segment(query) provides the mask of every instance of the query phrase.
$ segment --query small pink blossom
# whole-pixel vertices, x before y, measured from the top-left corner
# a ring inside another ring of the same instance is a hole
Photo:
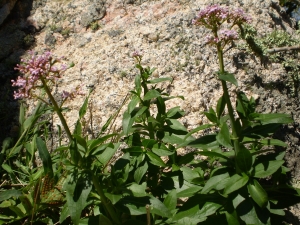
[[[224,29],[219,31],[219,36],[221,40],[226,41],[234,40],[238,39],[238,33],[234,30],[230,30]]]
[[[136,50],[132,53],[132,57],[135,57],[133,58],[137,57],[141,58],[143,55],[144,54],[140,51]]]
[[[192,24],[197,25],[202,25],[210,29],[216,30],[217,29],[226,21],[232,23],[232,26],[238,24],[246,23],[250,23],[251,21],[251,17],[245,14],[245,12],[241,9],[236,9],[231,11],[226,7],[222,7],[218,4],[214,4],[214,5],[207,6],[207,7],[199,12],[195,19],[192,20]]]
[[[229,17],[229,21],[233,23],[234,24],[250,23],[252,20],[252,18],[243,11],[243,10],[239,8],[234,10],[230,13]]]
[[[196,17],[197,18],[193,20],[192,23],[196,25],[203,25],[208,28],[211,29],[217,27],[227,20],[229,15],[229,11],[227,7],[221,7],[220,5],[214,4],[215,5],[211,5],[200,11]]]
[[[216,37],[215,37],[212,35],[210,35],[206,36],[205,41],[208,44],[216,44],[221,43],[225,44],[229,41],[238,39],[238,33],[234,30],[223,29],[218,32],[218,36]]]
[[[62,73],[66,70],[66,66],[63,64],[61,64],[61,69],[59,69],[53,65],[61,61],[58,59],[53,59],[52,54],[48,51],[41,55],[37,55],[32,51],[28,51],[31,56],[29,59],[21,59],[21,64],[17,64],[14,70],[19,70],[19,72],[23,74],[23,76],[19,76],[16,81],[12,80],[12,86],[20,88],[14,92],[14,98],[17,99],[22,98],[26,98],[30,97],[30,92],[41,85],[40,79],[43,78],[46,82],[50,81],[53,82],[57,79],[61,77]]]

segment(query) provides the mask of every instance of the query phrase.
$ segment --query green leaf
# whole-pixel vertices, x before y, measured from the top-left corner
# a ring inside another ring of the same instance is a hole
[[[187,197],[191,197],[193,196],[201,190],[202,188],[203,187],[199,186],[194,185],[194,186],[186,188],[186,189],[179,191],[178,190],[177,197],[180,198]]]
[[[61,211],[59,221],[61,223],[70,215],[69,212],[68,205],[69,204],[65,203]]]
[[[285,211],[282,209],[269,209],[270,213],[275,214],[281,216],[285,216]]]
[[[217,203],[211,202],[206,202],[203,206],[197,213],[196,215],[200,217],[200,218],[204,218],[211,215],[215,214],[218,209],[222,207],[223,206]]]
[[[168,118],[177,119],[182,117],[183,115],[184,117],[185,112],[182,110],[181,110],[179,106],[175,106],[177,107],[172,108],[167,112],[166,117]]]
[[[188,146],[197,148],[205,150],[209,150],[219,148],[219,144],[216,139],[216,134],[208,134],[210,135],[206,135],[199,138],[190,142],[188,145]]]
[[[246,223],[244,224],[255,225],[271,225],[270,222],[270,218],[269,214],[270,214],[267,208],[259,208],[251,199],[247,198],[238,205],[236,209],[238,216]]]
[[[11,190],[1,191],[0,194],[0,202],[8,199],[12,197],[17,198],[22,195],[22,192],[18,190],[14,189],[9,189]]]
[[[7,154],[7,158],[10,158],[19,153],[22,148],[23,148],[23,144],[19,145],[15,147],[8,149],[9,153]]]
[[[22,125],[23,125],[23,124],[25,121],[25,104],[23,103],[20,104],[19,117],[19,124]],[[24,130],[21,129],[20,133],[21,131],[21,134]],[[22,126],[21,126],[22,128],[24,127]]]
[[[211,190],[215,188],[215,187],[219,185],[220,182],[227,178],[229,178],[229,174],[228,173],[224,173],[224,174],[217,175],[210,178],[209,179],[206,183],[201,192],[202,194],[206,194]]]
[[[253,200],[262,208],[266,207],[268,203],[268,197],[266,192],[256,179],[254,179],[250,181],[247,186],[249,192]]]
[[[237,155],[236,158],[236,162],[239,168],[240,169],[244,172],[248,172],[251,169],[252,165],[252,155],[248,149],[242,145],[240,145],[240,150]]]
[[[172,215],[168,208],[158,199],[155,197],[151,196],[150,199],[150,212],[155,214],[159,216],[161,216],[167,218],[171,217]]]
[[[83,104],[79,110],[79,119],[82,119],[85,114],[86,114],[88,103],[89,95],[88,95],[85,100]]]
[[[166,167],[166,165],[160,157],[155,154],[151,152],[148,152],[146,153],[150,160],[150,164],[151,162],[152,164],[157,166]]]
[[[216,139],[219,143],[227,148],[230,148],[231,150],[232,146],[230,136],[230,132],[228,127],[226,123],[224,123],[220,125],[220,129],[221,128],[219,133],[217,134]]]
[[[158,96],[160,97],[157,97],[157,101],[156,103],[158,111],[159,114],[164,115],[166,114],[166,107],[165,102],[162,97]]]
[[[77,144],[81,146],[81,149],[82,147],[85,153],[87,149],[87,144],[85,139],[82,137],[76,134],[75,134],[72,136],[76,139],[77,143]]]
[[[156,140],[152,139],[143,139],[142,141],[142,145],[143,145],[145,149],[152,149],[153,145],[154,145],[158,142]]]
[[[171,211],[175,209],[176,209],[177,203],[177,197],[176,190],[174,189],[172,190],[171,190],[165,198],[163,203],[164,203],[165,206]]]
[[[188,209],[189,210],[182,211],[178,213],[174,216],[173,215],[172,222],[175,223],[177,225],[193,225],[198,224],[201,222],[206,220],[206,218],[199,218],[199,216],[197,216],[197,212],[199,211],[199,206],[197,205],[193,207]]]
[[[131,114],[127,111],[125,111],[123,115],[122,125],[124,134],[127,135],[128,135],[131,129],[134,122],[134,118],[131,117]]]
[[[209,120],[214,123],[218,123],[218,121],[217,116],[215,111],[210,107],[209,112],[204,112],[204,113],[208,119]]]
[[[154,89],[152,89],[148,91],[145,95],[143,100],[145,101],[148,100],[159,97],[160,95],[161,97],[161,93]]]
[[[66,197],[70,215],[73,223],[76,225],[80,224],[79,223],[82,210],[85,208],[86,204],[87,198],[92,188],[91,177],[88,173],[83,173],[79,175],[75,173],[71,173],[67,178],[65,182],[63,187],[66,192]]]
[[[185,135],[179,135],[169,132],[165,132],[162,141],[166,143],[172,144],[176,144],[180,145],[180,147],[186,146],[188,143],[188,141],[185,142],[184,139]]]
[[[174,80],[170,77],[165,77],[167,78],[158,78],[147,81],[152,84],[158,83],[166,81],[170,81]]]
[[[183,165],[188,164],[194,160],[194,155],[197,153],[193,152],[191,152],[186,154],[182,156],[177,157],[179,158],[178,165]]]
[[[16,205],[18,206],[13,205],[8,208],[11,210],[20,218],[24,217],[26,215],[25,212],[26,214],[24,207],[23,209],[22,205]]]
[[[178,120],[174,119],[167,119],[166,122],[170,128],[174,129],[175,130],[183,131],[187,131],[185,126],[181,124]]]
[[[41,115],[36,115],[32,114],[34,115],[29,116],[24,122],[23,126],[24,130],[31,128],[36,122],[37,120],[40,116]]]
[[[73,133],[74,135],[78,135],[81,136],[82,134],[82,125],[79,119],[78,119],[75,125],[75,127]]]
[[[72,161],[73,164],[78,165],[78,164],[81,160],[82,158],[78,149],[77,142],[76,138],[75,140],[74,138],[70,145],[70,153]]]
[[[10,177],[13,182],[17,182],[17,178],[15,174],[14,173],[14,172],[11,167],[7,164],[2,164],[1,167],[8,173]]]
[[[122,197],[122,195],[120,194],[115,194],[107,193],[106,191],[105,195],[111,202],[112,204],[116,204]]]
[[[99,217],[99,225],[101,224],[102,225],[113,225],[113,224],[107,217],[102,214],[100,214]],[[96,224],[94,223],[87,223],[90,224]]]
[[[128,107],[128,113],[130,113],[134,110],[136,106],[140,101],[139,97],[137,96],[133,96],[132,100],[129,102]]]
[[[144,164],[136,169],[134,173],[134,178],[135,182],[139,184],[143,177],[146,173],[148,169],[148,165],[146,161]]]
[[[274,123],[281,124],[286,124],[294,122],[290,115],[278,113],[266,114],[264,114],[254,113],[250,115],[254,118],[253,119],[260,121],[262,125]]]
[[[236,211],[235,211],[231,213],[230,213],[227,211],[225,212],[226,218],[228,225],[240,225],[238,217]]]
[[[226,154],[211,151],[203,150],[205,151],[201,151],[197,152],[199,153],[199,155],[207,156],[212,158],[216,157],[218,158],[222,158],[228,160],[230,160],[230,158],[225,155]]]
[[[37,137],[36,140],[37,147],[38,149],[39,155],[42,160],[44,171],[45,174],[49,174],[50,177],[53,177],[53,171],[52,164],[52,160],[45,143],[44,142],[40,137]]]
[[[80,219],[79,224],[80,225],[88,225],[95,224],[99,225],[97,224],[106,225],[112,225],[109,220],[107,220],[106,216],[105,218],[101,215],[103,214],[99,214],[98,216],[94,215],[95,216],[90,216],[83,218]],[[101,220],[101,224],[100,222]]]
[[[197,183],[198,185],[199,181],[201,184],[203,181],[204,172],[200,167],[192,169],[188,167],[184,166],[179,169],[182,171],[184,180],[188,181],[190,183]]]
[[[246,185],[249,179],[249,177],[245,175],[243,176],[241,176],[237,174],[236,174],[231,177],[230,178],[226,184],[226,186],[223,193],[225,195],[227,195],[241,188],[245,185]]]
[[[276,172],[284,163],[286,161],[282,160],[277,160],[275,161],[268,161],[257,164],[253,169],[252,173],[254,177],[260,178],[264,178],[269,176]]]
[[[194,129],[187,134],[184,139],[186,139],[193,134],[205,129],[215,126],[212,124],[205,124],[203,125],[202,125]]]
[[[93,151],[96,147],[104,142],[110,138],[119,135],[117,134],[109,134],[104,136],[103,136],[99,138],[90,140],[87,143],[88,147],[91,152],[91,155]]]
[[[131,196],[125,196],[118,201],[115,206],[119,211],[124,212],[127,214],[130,214],[131,216],[140,215],[146,214],[146,210],[145,206],[150,203],[149,198],[150,197],[139,197],[139,198]]]
[[[139,96],[140,94],[142,89],[141,86],[141,75],[136,75],[135,78],[135,88],[138,94]],[[144,68],[140,68],[138,69],[142,69]]]
[[[98,160],[104,165],[106,165],[111,159],[114,155],[115,153],[118,149],[120,145],[120,143],[116,143],[112,145],[114,146],[112,147],[107,147],[101,154],[97,156]]]
[[[238,86],[238,83],[236,79],[235,78],[234,74],[232,74],[227,72],[223,72],[225,73],[218,72],[217,74],[218,74],[219,79],[221,79],[221,80],[229,82],[235,85],[236,86]]]
[[[143,197],[147,195],[145,191],[146,189],[146,182],[142,183],[141,185],[134,183],[133,183],[128,187],[127,188],[131,191],[133,196],[138,197]]]
[[[172,155],[175,153],[169,150],[162,149],[156,148],[152,148],[152,152],[158,155],[159,156],[167,156]]]
[[[218,118],[219,119],[220,119],[224,111],[226,104],[225,97],[222,95],[219,99],[217,103],[216,111]]]
[[[274,145],[276,146],[287,147],[287,144],[284,142],[277,139],[264,139],[260,141],[261,144],[269,146],[274,146]]]

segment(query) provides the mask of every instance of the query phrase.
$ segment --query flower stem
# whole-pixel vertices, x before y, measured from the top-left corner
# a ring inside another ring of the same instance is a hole
[[[144,78],[142,74],[143,72],[142,70],[141,72],[142,80],[142,84],[141,84],[144,90],[144,97],[148,92],[149,90],[147,86],[147,79]],[[152,122],[148,122],[148,127],[149,135],[150,139],[154,139],[155,137],[153,129],[153,125]],[[146,114],[148,120],[151,115],[150,110],[150,102],[152,101],[148,100],[147,101],[143,101],[143,105],[147,107]]]
[[[99,195],[101,199],[101,201],[104,205],[104,206],[108,212],[113,221],[117,224],[121,224],[115,211],[110,202],[109,202],[104,194],[103,189],[100,182],[98,178],[95,174],[92,174],[92,180],[97,192]]]
[[[70,142],[73,140],[72,135],[67,124],[65,119],[61,112],[61,110],[58,105],[53,96],[48,86],[47,85],[46,81],[43,77],[39,78],[41,79],[43,86],[44,89],[50,99],[51,103],[53,104],[53,108],[54,110],[57,114],[66,132]]]
[[[224,96],[228,110],[229,115],[231,123],[232,131],[232,137],[235,151],[235,155],[237,155],[240,150],[239,139],[237,133],[237,127],[236,122],[234,117],[233,108],[230,99],[227,86],[226,81],[222,80],[221,79]],[[223,51],[220,44],[217,45],[219,64],[220,68],[220,72],[221,74],[225,72],[224,68]]]

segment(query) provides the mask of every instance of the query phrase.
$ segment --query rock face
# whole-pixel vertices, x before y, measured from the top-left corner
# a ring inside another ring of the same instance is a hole
[[[15,3],[18,1],[16,0],[1,0],[0,3],[0,26],[7,17],[8,16],[15,5]]]
[[[153,76],[160,77],[174,77],[174,82],[164,85],[171,95],[181,95],[185,97],[184,101],[178,99],[170,101],[168,107],[179,106],[186,111],[187,115],[183,122],[190,130],[207,121],[200,112],[213,108],[221,94],[221,87],[214,74],[218,69],[216,50],[205,44],[204,39],[209,31],[202,27],[196,27],[192,25],[191,21],[199,10],[212,3],[217,3],[235,8],[240,7],[253,17],[252,25],[258,30],[258,34],[262,36],[271,32],[275,29],[284,30],[293,34],[295,22],[288,18],[275,0],[242,0],[236,1],[224,0],[96,0],[40,0],[31,2],[31,13],[28,18],[22,19],[17,23],[11,22],[0,30],[0,47],[4,49],[0,51],[0,59],[10,59],[14,63],[29,45],[24,45],[24,38],[31,35],[35,42],[30,48],[40,53],[47,49],[52,51],[56,56],[65,56],[67,62],[76,64],[67,71],[58,84],[57,94],[70,89],[78,84],[82,84],[86,87],[95,87],[90,99],[91,109],[93,116],[93,126],[89,129],[96,132],[115,111],[121,106],[122,102],[129,90],[133,88],[135,74],[139,72],[134,69],[134,61],[130,56],[135,49],[144,51],[143,64],[158,68]],[[260,104],[259,109],[265,112],[282,112],[293,114],[296,122],[293,128],[295,132],[289,133],[293,140],[287,152],[292,157],[294,153],[299,150],[298,142],[300,137],[296,133],[300,123],[300,116],[298,108],[299,99],[288,97],[286,88],[281,88],[287,75],[281,64],[270,64],[266,67],[260,63],[259,58],[246,52],[232,49],[225,53],[226,70],[235,74],[239,82],[239,90],[243,90],[250,96],[255,96]],[[78,98],[73,101],[67,102],[67,106],[71,109],[66,115],[67,120],[72,129],[77,119],[77,111],[83,102],[83,98]],[[296,168],[292,173],[296,181],[300,180],[300,169],[297,169],[295,160],[288,163],[291,168]],[[11,5],[13,1],[1,0],[0,5],[1,11],[5,4]],[[116,129],[121,129],[121,113],[116,122]],[[9,44],[5,43],[10,40],[14,40],[16,50]],[[1,38],[1,33],[5,28],[6,40]],[[280,138],[284,140],[286,134],[282,131]],[[237,90],[234,86],[230,86],[231,93]],[[2,75],[5,68],[0,62],[0,73],[2,65]],[[7,32],[13,24],[14,30]],[[54,124],[59,123],[59,119],[55,119]],[[33,35],[32,30],[40,31]],[[31,109],[34,104],[29,102]]]

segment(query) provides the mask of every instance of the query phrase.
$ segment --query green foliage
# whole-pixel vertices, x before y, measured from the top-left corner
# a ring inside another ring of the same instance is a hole
[[[91,22],[89,26],[93,31],[95,31],[99,29],[100,27],[100,26],[97,21],[93,21],[95,22]]]
[[[286,87],[289,88],[291,96],[297,96],[299,91],[299,75],[298,56],[297,49],[290,52],[281,51],[274,53],[269,53],[267,49],[271,49],[281,47],[297,46],[300,44],[299,39],[299,32],[297,31],[293,36],[287,32],[282,30],[275,30],[263,37],[258,37],[257,33],[255,28],[249,25],[244,25],[239,28],[241,28],[241,34],[242,38],[246,40],[247,44],[246,48],[251,52],[253,52],[260,58],[262,63],[266,64],[269,59],[272,62],[281,63],[285,69],[289,76],[288,77],[287,82],[285,82]],[[242,48],[245,46],[241,46]]]

